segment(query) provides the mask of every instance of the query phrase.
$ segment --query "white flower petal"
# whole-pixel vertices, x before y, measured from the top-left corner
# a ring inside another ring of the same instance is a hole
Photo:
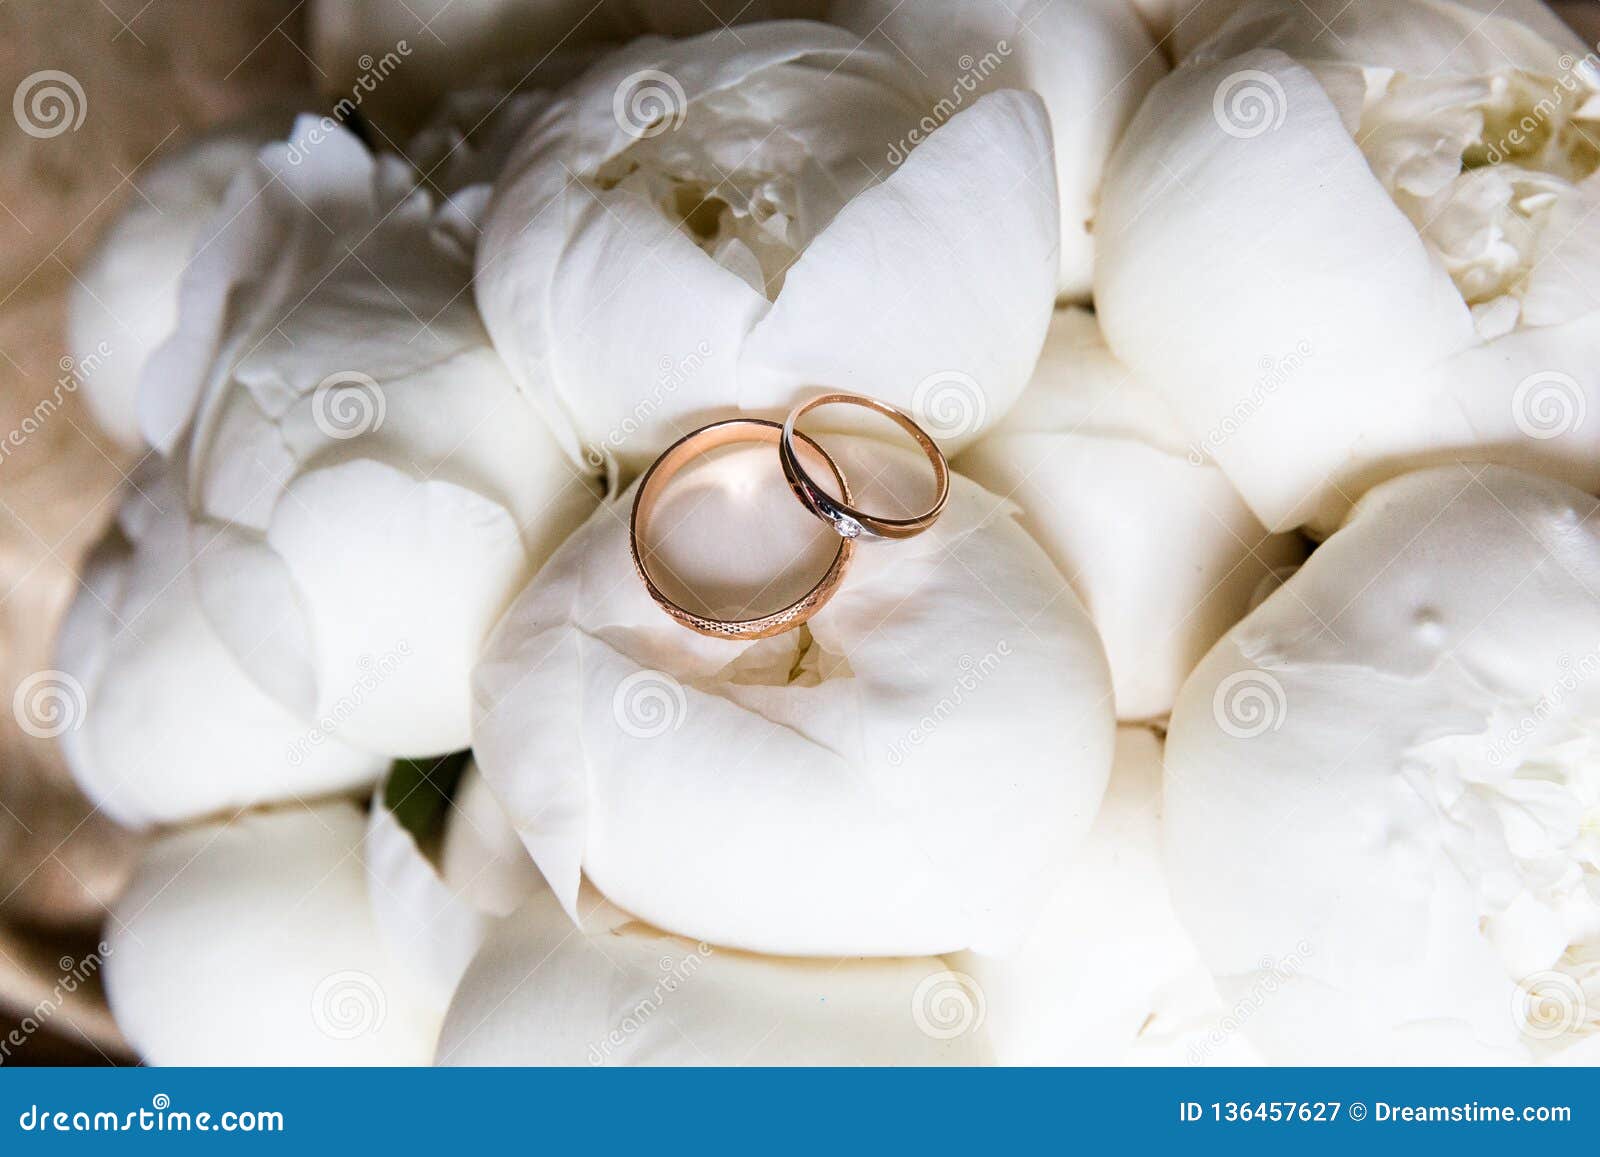
[[[1390,376],[1417,372],[1472,343],[1472,320],[1457,290],[1370,171],[1315,76],[1279,52],[1257,51],[1215,65],[1183,67],[1156,86],[1131,125],[1107,172],[1097,233],[1096,307],[1111,350],[1172,403],[1192,438],[1203,443],[1268,528],[1286,528],[1344,506],[1337,484],[1363,456],[1361,442],[1394,430],[1406,434],[1415,408]]]
[[[1120,728],[1117,737],[1117,761],[1105,800],[1090,835],[1057,879],[1055,889],[1020,946],[999,955],[962,953],[951,958],[951,966],[972,976],[987,999],[987,1029],[998,1063],[1007,1065],[1255,1063],[1251,1048],[1225,1021],[1223,1004],[1171,902],[1161,843],[1161,742],[1143,728]]]
[[[422,756],[457,750],[469,744],[469,678],[482,642],[531,565],[510,512],[477,493],[445,482],[419,481],[368,459],[303,474],[285,493],[267,540],[303,590],[319,676],[317,718],[334,720],[339,735],[393,755]],[[254,613],[252,607],[236,604],[229,612],[242,618]]]
[[[1052,305],[1058,233],[1047,114],[1037,96],[1004,90],[981,98],[922,143],[884,182],[857,195],[789,270],[781,295],[751,333],[742,361],[747,409],[759,398],[781,399],[817,383],[865,392],[915,412],[953,450],[1007,410],[1021,393],[1042,343]],[[927,383],[952,376],[975,383],[977,393],[970,418],[949,429],[928,418]]]
[[[707,259],[664,217],[628,193],[594,193],[573,186],[554,201],[528,208],[526,218],[511,208],[517,187],[491,205],[477,282],[477,295],[496,345],[564,437],[569,457],[591,462],[606,452],[625,452],[647,464],[652,453],[697,424],[731,413],[737,405],[736,366],[745,333],[767,307],[765,300],[736,275]]]
[[[241,318],[262,319],[269,327],[281,319],[279,278],[258,282],[241,274],[268,253],[284,269],[308,270],[322,255],[323,240],[310,230],[296,205],[314,205],[324,231],[350,227],[370,201],[374,169],[370,156],[350,134],[336,131],[310,146],[307,138],[321,127],[308,116],[297,121],[288,144],[265,146],[231,183],[221,205],[202,232],[179,289],[179,326],[148,362],[138,403],[140,427],[147,443],[164,453],[173,452],[216,374],[219,351],[227,362],[248,351],[257,335],[229,343],[227,330]]]
[[[1296,535],[1268,535],[1224,476],[1197,448],[1187,447],[1165,401],[1140,382],[1105,349],[1092,314],[1071,310],[1057,312],[1030,389],[998,428],[956,459],[956,468],[1023,509],[1023,524],[1045,548],[1079,595],[1095,624],[1110,659],[1119,719],[1153,719],[1169,712],[1180,684],[1214,642],[1244,614],[1256,589],[1299,561],[1304,551]]]
[[[1344,61],[1406,73],[1475,76],[1509,67],[1532,72],[1556,72],[1561,52],[1586,52],[1581,40],[1540,0],[1306,0],[1290,9],[1274,0],[1233,0],[1232,10],[1207,41],[1196,49],[1192,59],[1213,61],[1261,48],[1275,48],[1303,61]]]
[[[884,40],[911,61],[926,87],[934,121],[942,122],[981,93],[1006,87],[1038,93],[1049,115],[1059,199],[1060,263],[1056,290],[1066,299],[1087,301],[1093,269],[1093,227],[1101,175],[1113,146],[1151,85],[1166,72],[1166,62],[1133,6],[1124,0],[1031,0],[1019,4],[996,0],[930,0],[902,5],[888,0],[846,0],[833,6],[829,19],[864,36]]]
[[[1600,232],[1588,220],[1600,205],[1600,176],[1592,175],[1577,186],[1576,196],[1563,197],[1552,213],[1550,221],[1540,239],[1539,251],[1527,286],[1521,296],[1522,316],[1528,326],[1549,325],[1596,312],[1600,297],[1600,275],[1595,271],[1600,262]]]
[[[68,764],[84,793],[117,822],[136,827],[183,820],[260,803],[326,794],[372,783],[386,762],[337,738],[318,737],[252,682],[215,634],[197,599],[192,574],[186,567],[185,522],[181,493],[158,463],[137,473],[138,490],[124,501],[120,525],[94,554],[58,639],[57,667],[81,689],[82,700],[61,739]]]
[[[1212,651],[1182,691],[1169,733],[1166,831],[1175,902],[1229,999],[1259,982],[1261,961],[1300,956],[1298,973],[1258,1009],[1244,1031],[1273,1059],[1338,1063],[1511,1061],[1551,1051],[1600,1027],[1576,993],[1592,966],[1600,922],[1593,857],[1578,838],[1578,820],[1600,801],[1591,737],[1600,697],[1600,540],[1592,526],[1596,500],[1562,483],[1497,467],[1446,466],[1414,473],[1374,488],[1307,564]],[[1544,987],[1559,1000],[1525,1033],[1517,982]],[[1530,901],[1563,914],[1557,952],[1548,921],[1528,919]]]
[[[1585,362],[1570,363],[1571,331],[1595,311],[1593,188],[1596,153],[1588,130],[1600,74],[1579,40],[1536,0],[1500,5],[1489,0],[1316,0],[1300,6],[1245,0],[1210,8],[1211,35],[1151,97],[1119,149],[1107,182],[1096,299],[1111,347],[1172,400],[1192,439],[1204,443],[1262,520],[1274,528],[1306,523],[1324,535],[1367,487],[1414,467],[1457,458],[1527,465],[1586,486],[1593,455],[1583,441],[1523,420],[1519,410],[1530,373],[1561,377],[1580,400],[1591,391]],[[1196,353],[1192,367],[1172,352]]]
[[[477,909],[493,916],[503,916],[518,908],[530,895],[546,887],[511,822],[474,764],[469,764],[453,800],[453,810],[445,831],[439,859],[440,876],[449,888],[468,898]]]
[[[137,389],[147,358],[169,337],[177,322],[179,285],[198,239],[236,172],[250,163],[259,147],[287,127],[288,115],[265,114],[227,126],[201,137],[140,173],[137,189],[76,272],[68,294],[68,345],[75,363],[74,376],[94,418],[119,444],[131,449],[144,445],[137,418]]]
[[[914,83],[895,56],[838,28],[795,22],[752,26],[738,34],[672,42],[644,39],[600,62],[533,123],[497,184],[478,254],[476,294],[497,348],[576,458],[638,470],[681,433],[712,418],[739,411],[782,414],[802,386],[849,384],[908,406],[935,375],[959,375],[983,393],[973,432],[1001,413],[1021,389],[1043,333],[1053,293],[1057,225],[1046,118],[1036,98],[1014,93],[988,95],[943,126],[896,171],[884,173],[884,144],[906,136],[923,111]]]
[[[108,996],[120,1029],[147,1062],[160,1065],[415,1065],[428,1063],[440,1021],[401,963],[386,950],[371,916],[361,863],[362,817],[348,802],[246,814],[231,821],[178,830],[153,844],[111,916],[105,974]]]
[[[428,859],[379,798],[369,811],[364,854],[374,921],[387,948],[406,963],[416,974],[430,1007],[444,1011],[459,979],[487,933],[487,917],[442,883]]]
[[[438,1063],[448,1065],[968,1065],[988,1063],[981,998],[936,958],[834,961],[758,956],[667,935],[631,917],[587,890],[582,897],[583,925],[576,930],[551,893],[541,893],[499,924],[463,980],[440,1035]]]
[[[197,582],[207,615],[253,679],[316,729],[389,755],[433,755],[463,748],[469,742],[468,675],[488,628],[539,563],[592,508],[595,498],[491,348],[470,299],[471,259],[453,210],[439,210],[393,162],[375,162],[347,132],[304,118],[288,143],[267,147],[230,188],[225,222],[212,232],[185,281],[178,330],[150,364],[145,426],[161,449],[181,453],[188,467]]]

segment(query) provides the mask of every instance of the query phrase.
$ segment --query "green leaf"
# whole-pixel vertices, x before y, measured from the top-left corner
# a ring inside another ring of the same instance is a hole
[[[393,762],[384,789],[383,804],[422,847],[428,845],[441,833],[447,811],[472,753],[465,751],[421,759],[398,759]]]

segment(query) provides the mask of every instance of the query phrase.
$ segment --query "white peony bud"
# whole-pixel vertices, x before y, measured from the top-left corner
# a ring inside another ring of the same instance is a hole
[[[109,920],[105,974],[108,996],[119,1027],[146,1062],[162,1065],[426,1065],[434,1048],[440,1015],[403,959],[389,952],[372,917],[362,865],[363,820],[356,807],[340,802],[245,814],[232,820],[179,830],[154,842]]]
[[[1129,0],[923,0],[910,4],[889,0],[839,0],[831,10],[829,19],[908,58],[925,90],[929,128],[944,122],[983,93],[1006,87],[1037,92],[1049,114],[1059,205],[1061,247],[1057,291],[1065,299],[1087,302],[1091,287],[1094,255],[1093,236],[1101,175],[1109,154],[1149,88],[1167,71],[1166,61]]]
[[[937,957],[840,961],[759,956],[668,935],[628,915],[585,888],[579,900],[583,920],[577,930],[551,892],[542,891],[498,925],[462,981],[441,1031],[437,1062],[444,1065],[975,1065],[989,1062],[983,993]]]
[[[560,549],[499,625],[476,675],[475,753],[483,773],[563,904],[574,910],[580,868],[609,899],[660,928],[721,944],[777,954],[930,955],[1009,938],[1031,914],[1033,882],[1071,851],[1093,820],[1111,763],[1114,717],[1103,651],[1078,600],[1008,507],[957,475],[943,516],[927,533],[899,543],[862,542],[840,591],[801,629],[753,643],[700,637],[662,613],[632,571],[628,551],[628,492],[603,508]],[[663,572],[708,614],[732,617],[785,605],[817,581],[839,540],[793,500],[769,445],[740,446],[680,477],[665,493],[645,534]],[[929,471],[925,458],[861,437],[829,442],[863,509],[899,510]]]
[[[166,464],[154,458],[138,471],[112,530],[90,558],[57,640],[56,671],[43,673],[34,693],[55,690],[60,717],[38,721],[59,737],[68,766],[84,794],[116,822],[136,827],[175,822],[263,803],[328,794],[370,784],[382,773],[387,761],[306,726],[254,684],[219,639],[202,610],[188,563],[184,495]]]
[[[1366,488],[1405,469],[1445,458],[1487,459],[1540,470],[1589,489],[1600,484],[1600,373],[1586,355],[1600,335],[1597,195],[1594,129],[1600,114],[1600,71],[1541,4],[1506,6],[1431,0],[1316,0],[1295,6],[1246,2],[1149,96],[1108,167],[1097,226],[1096,306],[1111,349],[1171,401],[1191,440],[1205,446],[1268,527],[1283,528],[1309,521],[1325,532]]]
[[[1106,350],[1092,314],[1073,309],[1057,312],[1030,388],[998,427],[958,457],[955,467],[1023,510],[1023,523],[1069,579],[1095,623],[1110,660],[1119,718],[1138,721],[1166,715],[1184,678],[1221,634],[1241,618],[1256,590],[1275,583],[1304,556],[1297,535],[1268,535],[1224,476],[1198,447],[1188,446],[1167,404]]]
[[[1600,553],[1596,500],[1560,482],[1499,467],[1454,465],[1410,474],[1373,489],[1299,571],[1219,643],[1183,688],[1167,743],[1166,838],[1175,903],[1230,1002],[1277,978],[1243,1029],[1269,1059],[1298,1063],[1503,1063],[1589,1048],[1600,1029],[1600,873],[1596,839],[1600,794],[1594,738],[1600,705]]]
[[[690,427],[744,410],[780,416],[806,387],[822,384],[872,394],[917,412],[940,438],[957,447],[1002,415],[1022,390],[1042,342],[1054,294],[1059,230],[1047,115],[1037,97],[1008,90],[982,96],[928,135],[921,127],[925,98],[898,58],[838,28],[782,21],[678,42],[644,38],[598,63],[536,119],[497,183],[478,254],[476,291],[486,324],[514,374],[592,470],[614,459],[638,469]]]
[[[430,755],[468,745],[468,676],[488,628],[543,559],[595,502],[490,346],[470,301],[471,247],[398,163],[378,163],[348,132],[304,117],[288,142],[267,147],[236,180],[183,285],[178,330],[150,362],[141,399],[142,423],[153,445],[186,460],[197,588],[217,631],[257,682],[318,731],[390,755]]]

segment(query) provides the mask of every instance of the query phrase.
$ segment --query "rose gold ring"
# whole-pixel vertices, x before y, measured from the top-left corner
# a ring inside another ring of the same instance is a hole
[[[671,479],[688,463],[710,451],[734,443],[750,442],[779,444],[785,429],[775,422],[747,417],[713,423],[689,433],[662,453],[644,474],[634,497],[630,525],[630,551],[636,571],[654,601],[668,616],[700,634],[727,639],[752,640],[779,634],[799,626],[825,605],[837,591],[853,555],[853,541],[841,538],[840,547],[822,578],[800,599],[770,614],[739,620],[718,620],[686,609],[665,595],[652,577],[649,564],[656,552],[640,543],[655,506]],[[848,502],[849,492],[844,477],[831,457],[816,442],[802,434],[806,447],[829,468]]]
[[[943,454],[932,438],[908,414],[887,403],[861,395],[842,392],[821,393],[793,408],[783,425],[778,451],[786,477],[797,498],[816,516],[831,525],[846,542],[862,535],[887,539],[904,539],[923,532],[939,518],[949,494],[949,469]],[[805,470],[794,447],[797,420],[812,410],[828,404],[845,404],[863,407],[889,418],[910,434],[929,459],[934,471],[936,494],[932,507],[909,518],[891,518],[875,516],[854,508],[841,476],[839,499],[825,492]]]

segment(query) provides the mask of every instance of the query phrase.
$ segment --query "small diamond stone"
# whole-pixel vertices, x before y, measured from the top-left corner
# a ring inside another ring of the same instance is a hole
[[[847,539],[854,539],[860,536],[863,529],[861,524],[855,519],[846,515],[838,515],[834,524],[837,531],[840,536]]]

